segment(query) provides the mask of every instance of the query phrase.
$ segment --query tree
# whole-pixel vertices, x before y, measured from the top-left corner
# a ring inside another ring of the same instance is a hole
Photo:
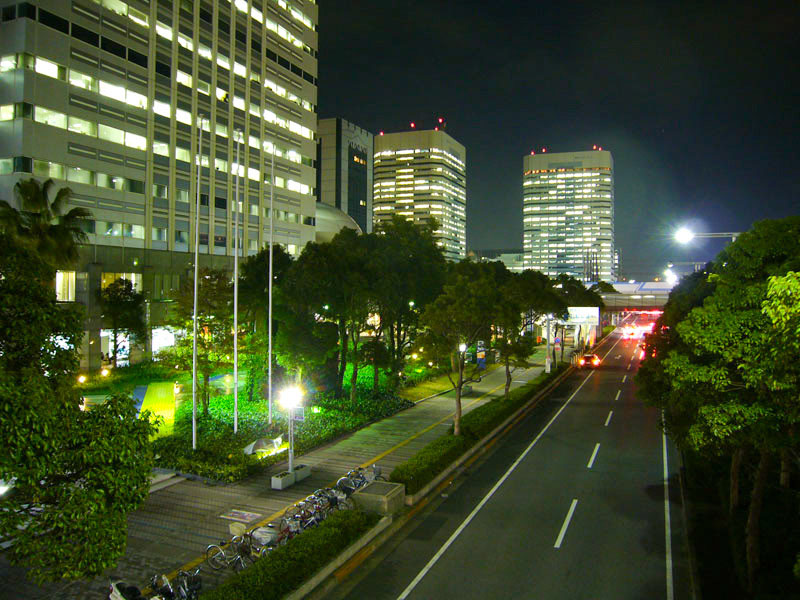
[[[416,333],[420,314],[441,292],[447,268],[442,249],[438,246],[432,232],[439,227],[435,220],[422,227],[396,215],[389,222],[383,223],[369,238],[369,251],[370,269],[375,275],[373,286],[374,301],[380,318],[379,328],[375,335],[379,339],[385,339],[391,356],[390,367],[398,371],[402,366],[407,348],[412,342]]]
[[[0,236],[0,435],[3,440],[3,451],[0,455],[0,479],[13,483],[13,490],[0,497],[0,537],[15,540],[8,552],[11,561],[28,567],[30,575],[39,581],[84,578],[100,574],[124,553],[127,533],[127,513],[139,507],[147,496],[153,461],[148,439],[156,430],[147,412],[137,417],[132,398],[116,394],[90,411],[82,412],[80,392],[74,387],[79,361],[77,347],[82,337],[82,306],[58,304],[50,284],[55,271],[29,248],[21,247],[7,236]]]
[[[201,402],[204,416],[208,416],[209,406],[209,385],[211,376],[216,372],[231,365],[231,356],[233,349],[233,333],[232,286],[231,275],[224,270],[202,269],[198,283],[197,340],[197,370],[202,376]],[[162,360],[172,361],[184,369],[191,369],[193,360],[193,328],[194,280],[187,278],[174,295],[174,302],[171,307],[168,323],[176,332],[176,342],[173,348],[162,353]]]
[[[134,337],[135,341],[139,343],[144,342],[148,336],[145,318],[144,295],[135,290],[130,280],[123,278],[119,278],[103,289],[97,291],[97,298],[105,319],[110,323],[113,332],[112,345],[112,358],[114,367],[117,367],[118,333],[125,333]]]
[[[248,257],[242,264],[239,285],[239,299],[240,319],[244,322],[249,322],[253,331],[268,328],[268,311],[269,247],[267,246],[253,256]],[[274,245],[273,250],[273,313],[275,313],[275,306],[277,299],[276,291],[281,285],[293,262],[292,256],[285,251],[281,245]]]
[[[759,457],[749,501],[745,531],[748,589],[754,589],[759,567],[760,516],[770,465],[775,454],[797,444],[794,433],[797,422],[797,387],[783,365],[785,358],[773,359],[776,333],[791,350],[792,342],[780,337],[784,331],[780,315],[791,316],[791,309],[782,307],[782,281],[792,290],[790,272],[800,267],[800,217],[779,220],[760,222],[720,253],[708,276],[709,286],[694,281],[689,290],[682,290],[683,303],[663,315],[668,319],[676,319],[683,308],[702,299],[702,305],[694,307],[674,325],[675,338],[672,333],[663,345],[668,351],[657,356],[664,369],[659,383],[671,391],[655,396],[671,409],[666,415],[669,427],[680,432],[677,441],[698,450],[731,456],[730,503],[732,512],[739,503],[738,474],[744,452],[750,450]],[[772,299],[768,298],[767,279],[777,277]],[[654,369],[641,374],[646,381],[658,372]],[[799,360],[798,356],[789,351],[789,360]],[[675,425],[674,414],[682,420]],[[652,387],[644,393],[652,394]]]
[[[61,188],[50,202],[50,192],[55,184],[51,178],[42,183],[32,178],[19,181],[13,189],[19,209],[14,208],[7,201],[0,201],[0,230],[14,239],[37,252],[45,261],[56,267],[72,264],[78,259],[78,247],[88,240],[81,224],[93,215],[88,209],[76,207],[64,212],[72,194],[69,187]]]
[[[448,377],[456,393],[456,409],[454,419],[454,435],[461,435],[461,398],[465,377],[465,352],[459,350],[461,346],[470,347],[479,340],[488,338],[499,297],[492,267],[484,263],[463,261],[452,266],[442,293],[436,300],[427,306],[422,316],[422,323],[425,329],[420,339],[427,354],[438,357],[450,356],[455,358],[455,375],[448,370]]]

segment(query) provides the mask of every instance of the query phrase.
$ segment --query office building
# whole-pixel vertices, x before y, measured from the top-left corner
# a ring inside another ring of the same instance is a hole
[[[610,151],[594,151],[555,153],[545,152],[525,156],[523,162],[523,247],[525,267],[540,271],[552,277],[564,273],[586,281],[613,281],[615,277],[614,218],[614,185],[613,160]]]
[[[199,191],[199,266],[232,267],[236,173],[239,177],[240,247],[244,256],[258,252],[269,240],[269,198],[274,193],[274,240],[295,255],[314,237],[317,103],[317,6],[314,1],[149,0],[40,0],[21,3],[0,1],[0,197],[13,199],[13,185],[22,178],[54,179],[58,187],[69,186],[73,193],[72,205],[89,208],[94,216],[87,226],[89,242],[75,271],[58,274],[59,299],[80,302],[88,307],[87,334],[83,349],[86,366],[97,367],[104,324],[94,303],[96,290],[123,275],[145,293],[152,326],[163,317],[162,301],[191,273],[194,261],[195,209]],[[198,161],[202,176],[198,191]]]
[[[372,232],[373,134],[341,118],[320,119],[318,133],[318,181],[317,186],[319,202],[337,208],[351,217],[364,233]]]
[[[375,226],[390,220],[393,215],[398,215],[421,225],[427,224],[434,218],[439,225],[434,234],[448,260],[460,260],[466,256],[466,155],[464,147],[443,130],[416,130],[378,135],[374,139],[373,219]]]

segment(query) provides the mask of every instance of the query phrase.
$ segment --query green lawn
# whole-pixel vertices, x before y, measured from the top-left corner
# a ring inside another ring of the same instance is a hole
[[[148,410],[152,413],[162,418],[164,422],[160,427],[156,437],[161,437],[172,433],[174,424],[175,403],[174,386],[173,382],[155,382],[149,384],[147,390],[142,406],[142,410]]]

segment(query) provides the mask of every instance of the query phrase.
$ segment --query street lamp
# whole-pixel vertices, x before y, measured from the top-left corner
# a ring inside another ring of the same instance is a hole
[[[677,242],[684,245],[689,243],[696,238],[730,238],[732,242],[735,242],[738,236],[741,235],[741,232],[715,232],[697,233],[685,227],[681,227],[675,232],[674,237]]]
[[[302,401],[303,393],[301,388],[297,386],[292,386],[282,390],[279,399],[281,406],[288,411],[289,421],[289,457],[288,470],[291,474],[294,469],[294,409],[301,405]]]
[[[463,343],[461,343],[458,348],[459,350],[459,352],[464,353],[467,349],[467,345]]]
[[[665,281],[670,285],[674,285],[678,282],[678,277],[672,269],[669,268],[664,271]]]

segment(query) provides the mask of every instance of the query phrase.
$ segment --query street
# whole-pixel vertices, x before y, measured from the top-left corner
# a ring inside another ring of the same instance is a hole
[[[632,379],[639,363],[638,340],[614,336],[597,350],[603,361],[597,371],[581,370],[564,382],[550,397],[506,436],[483,462],[472,466],[432,509],[413,520],[401,539],[391,542],[331,595],[336,598],[502,598],[682,599],[690,597],[684,533],[678,482],[678,456],[659,430],[659,413],[635,400]]]

